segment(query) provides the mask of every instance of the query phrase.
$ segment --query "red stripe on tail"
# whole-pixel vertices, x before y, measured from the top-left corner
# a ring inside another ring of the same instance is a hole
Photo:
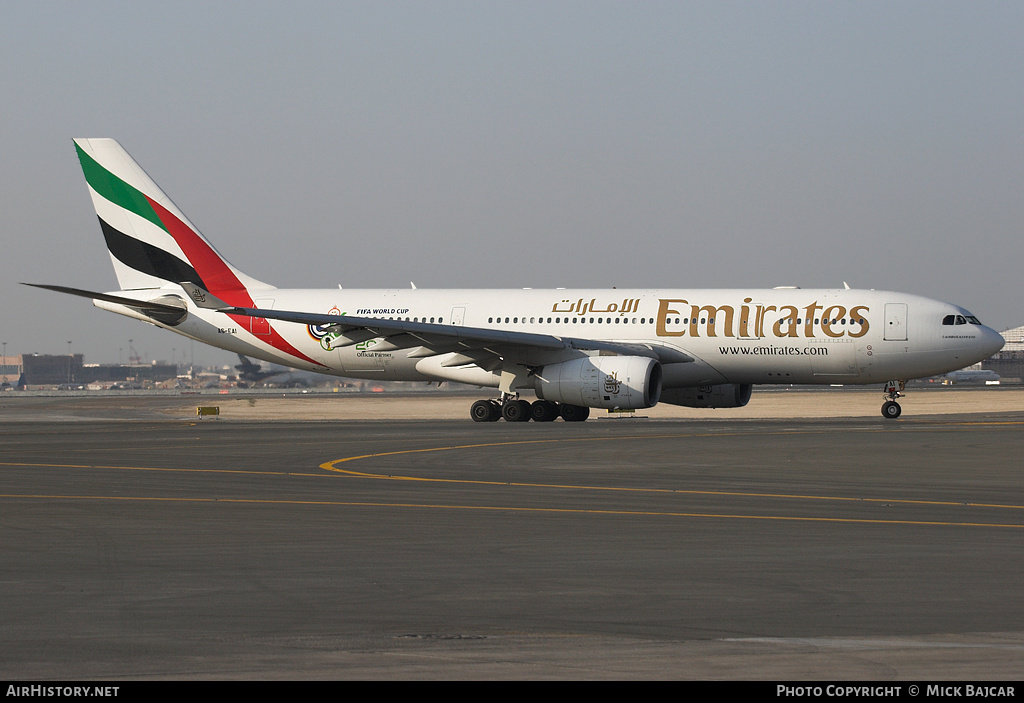
[[[206,286],[208,291],[218,298],[233,306],[251,308],[256,307],[248,291],[228,265],[212,248],[187,225],[156,201],[146,196],[147,200],[167,230],[181,249]],[[286,340],[271,326],[266,341],[275,348],[299,359],[326,368],[325,365],[310,358],[298,350]],[[237,315],[227,315],[247,329],[251,318]]]

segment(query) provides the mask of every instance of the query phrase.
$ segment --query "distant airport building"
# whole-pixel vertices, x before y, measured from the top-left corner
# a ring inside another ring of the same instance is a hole
[[[177,368],[175,364],[159,363],[148,365],[84,365],[82,371],[83,383],[99,383],[133,381],[148,381],[156,383],[177,378]]]
[[[982,368],[996,372],[1004,382],[1024,382],[1024,326],[1001,332],[1006,342],[1002,350],[991,357],[982,362]]]
[[[28,386],[46,386],[79,385],[94,383],[113,383],[131,381],[156,383],[176,378],[177,370],[175,364],[157,363],[149,365],[113,365],[83,364],[83,354],[53,355],[24,354],[15,356],[0,357],[0,371],[4,381],[14,386],[21,380]]]
[[[26,385],[54,385],[78,383],[82,383],[81,374],[83,359],[83,354],[65,355],[50,355],[26,354],[21,356]]]
[[[0,385],[6,384],[14,387],[18,382],[23,372],[22,359],[21,355],[13,356],[0,356]]]

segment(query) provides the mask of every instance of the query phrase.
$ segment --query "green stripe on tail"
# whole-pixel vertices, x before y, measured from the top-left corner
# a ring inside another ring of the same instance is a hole
[[[84,174],[89,185],[100,195],[111,202],[140,216],[167,231],[165,227],[143,193],[119,178],[107,170],[75,143],[76,148]]]

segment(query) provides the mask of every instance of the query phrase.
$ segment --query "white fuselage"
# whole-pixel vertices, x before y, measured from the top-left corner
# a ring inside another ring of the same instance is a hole
[[[544,290],[436,290],[414,289],[352,290],[267,289],[250,291],[257,308],[412,321],[641,345],[657,350],[664,369],[664,388],[683,388],[709,384],[872,383],[937,375],[972,364],[998,351],[1003,342],[999,334],[979,323],[942,324],[953,316],[971,316],[958,306],[916,296],[884,291],[846,289]],[[233,315],[196,307],[188,300],[188,317],[176,326],[166,328],[220,348],[288,366],[347,377],[398,380],[445,380],[498,388],[500,374],[469,363],[451,363],[457,352],[425,354],[419,347],[399,346],[381,338],[340,345],[327,328]],[[552,364],[595,352],[564,349],[531,352],[532,365]],[[120,305],[96,301],[99,307],[153,322],[148,318]],[[301,357],[272,342],[272,337],[285,339]],[[118,292],[152,299],[157,291]]]

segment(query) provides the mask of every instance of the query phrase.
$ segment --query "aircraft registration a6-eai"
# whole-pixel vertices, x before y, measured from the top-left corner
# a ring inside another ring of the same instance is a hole
[[[952,372],[988,357],[1003,347],[1003,338],[961,307],[921,297],[892,292],[850,289],[422,290],[280,289],[249,277],[227,262],[114,139],[75,139],[76,148],[121,290],[105,294],[46,284],[40,287],[93,299],[97,307],[135,318],[223,349],[291,367],[351,378],[420,381],[449,381],[498,389],[497,398],[476,401],[469,412],[475,421],[585,421],[591,408],[638,409],[661,403],[703,408],[744,407],[755,384],[884,384],[883,416],[896,419],[905,380]],[[533,391],[538,399],[533,404],[519,398],[520,391]]]

